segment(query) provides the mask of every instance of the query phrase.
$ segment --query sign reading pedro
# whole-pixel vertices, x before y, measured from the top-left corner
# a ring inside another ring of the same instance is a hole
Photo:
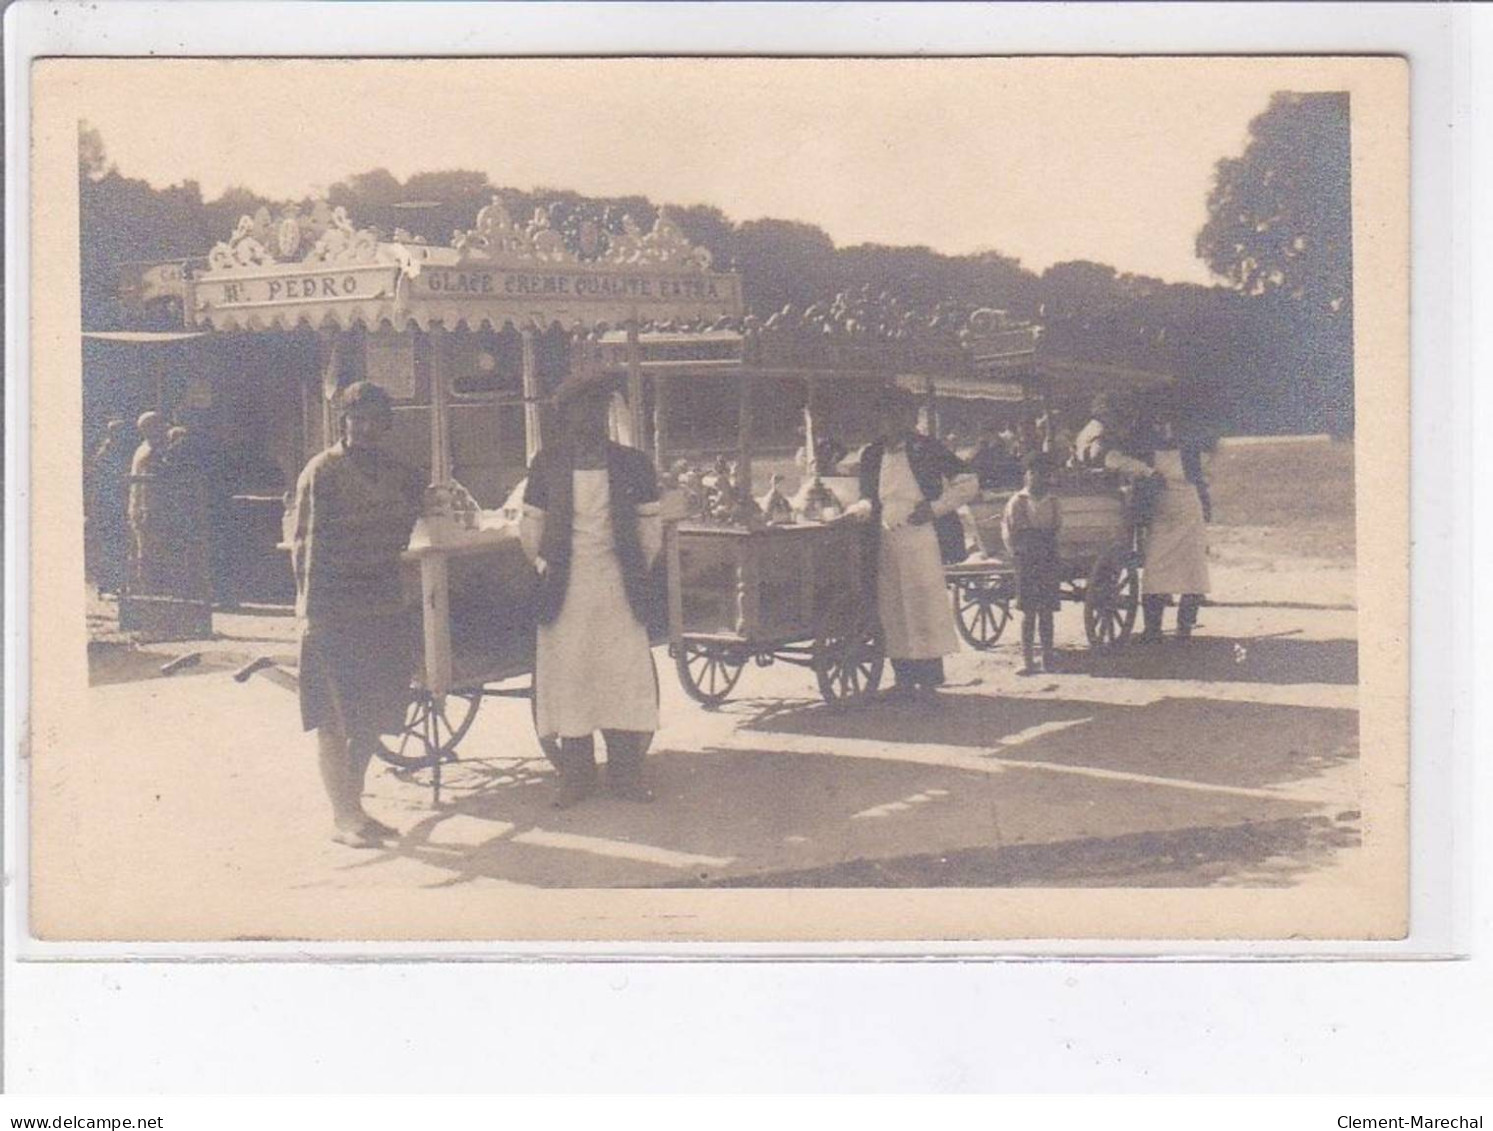
[[[195,281],[194,287],[197,309],[202,311],[359,301],[393,296],[398,267],[379,264],[328,269],[312,269],[295,273],[283,271],[258,273],[236,272],[218,277],[208,273]]]
[[[740,303],[740,280],[737,276],[694,271],[686,272],[652,273],[561,268],[547,270],[427,266],[411,283],[410,297],[436,300],[469,299],[495,301],[540,298],[587,302],[634,302],[641,306],[697,302],[732,308]]]

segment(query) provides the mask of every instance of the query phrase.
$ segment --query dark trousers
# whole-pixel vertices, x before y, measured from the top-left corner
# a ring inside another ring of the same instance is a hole
[[[922,660],[891,659],[895,683],[899,685],[933,687],[940,686],[945,682],[944,664],[942,658]]]
[[[1143,597],[1143,632],[1145,636],[1155,638],[1162,634],[1164,611],[1171,601],[1170,596],[1163,594],[1151,594]],[[1190,632],[1196,624],[1203,597],[1196,594],[1185,594],[1180,597],[1178,611],[1178,628],[1185,634]]]
[[[606,745],[609,776],[617,781],[635,778],[641,773],[645,755],[653,735],[647,732],[605,730],[602,732]],[[594,735],[585,737],[560,739],[562,775],[582,778],[595,777],[596,767]]]

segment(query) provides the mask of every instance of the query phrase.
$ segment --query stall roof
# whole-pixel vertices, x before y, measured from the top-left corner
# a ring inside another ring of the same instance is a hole
[[[1026,398],[1026,385],[1020,380],[1001,381],[955,376],[905,374],[898,376],[897,382],[901,387],[920,394],[926,392],[927,385],[931,381],[939,398],[1020,402]]]
[[[562,325],[586,327],[636,320],[706,322],[743,313],[740,277],[710,270],[710,253],[690,245],[666,209],[648,234],[631,227],[611,237],[603,252],[585,260],[539,217],[525,227],[515,223],[497,199],[478,214],[476,227],[455,237],[450,248],[383,240],[370,229],[356,229],[343,211],[319,203],[307,215],[290,208],[273,220],[266,210],[241,220],[231,238],[212,249],[207,270],[188,283],[192,321],[215,329],[286,330],[300,326],[411,329]]]
[[[139,331],[117,330],[115,331],[84,331],[82,336],[88,340],[116,343],[133,344],[167,344],[193,340],[206,336],[204,331]]]

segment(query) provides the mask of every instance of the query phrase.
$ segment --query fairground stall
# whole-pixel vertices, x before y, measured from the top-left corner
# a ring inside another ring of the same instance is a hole
[[[214,248],[207,268],[186,282],[190,322],[228,336],[315,337],[317,370],[301,382],[304,429],[321,446],[332,438],[337,390],[354,380],[369,379],[389,391],[395,403],[396,449],[405,460],[430,468],[424,509],[406,554],[411,589],[418,587],[424,633],[406,732],[385,757],[404,767],[439,766],[468,729],[484,694],[527,694],[510,683],[532,670],[534,577],[518,541],[516,508],[503,506],[543,439],[549,394],[572,366],[595,364],[595,336],[619,327],[630,361],[627,399],[619,404],[617,430],[625,439],[643,432],[639,334],[656,322],[702,326],[742,313],[741,281],[734,275],[711,270],[709,253],[691,246],[666,212],[647,234],[630,227],[571,246],[539,216],[520,226],[496,199],[447,248],[389,241],[353,226],[341,209],[244,218],[230,239]]]

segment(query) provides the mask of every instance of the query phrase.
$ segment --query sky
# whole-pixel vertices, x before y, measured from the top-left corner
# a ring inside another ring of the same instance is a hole
[[[396,176],[452,168],[482,169],[498,186],[567,188],[594,195],[644,194],[659,203],[716,205],[736,222],[768,216],[818,224],[842,247],[863,242],[929,246],[948,255],[995,249],[1037,270],[1080,257],[1172,281],[1215,282],[1193,252],[1217,160],[1243,152],[1249,124],[1287,77],[1263,60],[594,60],[142,61],[125,65],[91,97],[86,117],[101,132],[109,159],[124,174],[162,186],[194,178],[208,200],[235,184],[279,200],[320,192],[348,175],[384,166]]]

